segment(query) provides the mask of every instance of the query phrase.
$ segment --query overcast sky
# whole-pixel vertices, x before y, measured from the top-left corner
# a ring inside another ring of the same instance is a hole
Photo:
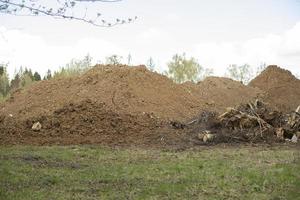
[[[106,19],[134,17],[138,15],[138,19],[135,23],[109,28],[101,28],[80,22],[56,19],[49,17],[21,17],[0,14],[0,62],[9,62],[9,72],[13,73],[15,67],[26,66],[38,71],[43,74],[49,69],[55,70],[67,63],[71,58],[80,58],[89,53],[95,61],[105,61],[105,57],[114,54],[122,55],[125,59],[131,53],[134,64],[144,64],[151,55],[156,63],[156,69],[162,71],[166,69],[166,64],[175,53],[185,53],[196,58],[202,66],[212,68],[217,75],[223,75],[227,66],[231,64],[243,64],[247,63],[255,67],[264,61],[268,64],[276,64],[300,75],[300,0],[181,0],[125,0],[118,3],[93,3],[89,7],[91,15],[99,11]]]

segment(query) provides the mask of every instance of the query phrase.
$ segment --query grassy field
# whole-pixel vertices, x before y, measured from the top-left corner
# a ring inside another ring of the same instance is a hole
[[[14,199],[129,199],[264,199],[270,200],[289,199],[300,199],[300,160],[299,149],[288,147],[267,148],[263,147],[228,147],[224,148],[216,147],[178,152],[136,149],[116,150],[95,146],[45,147],[13,146],[15,147],[0,147],[0,198],[5,200]]]

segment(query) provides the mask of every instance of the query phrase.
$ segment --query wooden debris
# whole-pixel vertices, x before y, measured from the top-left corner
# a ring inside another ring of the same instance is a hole
[[[276,131],[276,135],[278,138],[283,140],[284,138],[284,129],[282,128],[277,128]]]
[[[207,143],[208,142],[212,142],[215,137],[215,135],[213,134],[208,133],[210,134],[205,134],[203,138],[203,142]]]
[[[292,143],[297,143],[298,141],[298,137],[295,135],[294,134],[291,140]]]
[[[215,139],[215,134],[212,134],[211,131],[207,130],[204,131],[198,134],[198,139],[206,143],[209,142],[213,141],[214,137]]]
[[[295,135],[294,140],[295,142],[295,136],[298,140],[297,132],[300,132],[300,105],[293,113],[286,115],[280,113],[269,109],[263,102],[257,100],[253,103],[250,103],[245,105],[241,105],[236,108],[227,108],[223,114],[219,115],[217,119],[226,127],[230,129],[235,130],[235,132],[241,132],[245,130],[249,130],[249,132],[254,132],[254,138],[257,136],[264,137],[265,134],[273,133],[278,139],[282,140],[287,139],[291,140],[294,134]]]

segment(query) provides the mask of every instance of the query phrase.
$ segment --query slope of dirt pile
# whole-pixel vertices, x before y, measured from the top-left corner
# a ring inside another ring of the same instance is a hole
[[[249,83],[249,86],[260,88],[262,90],[266,93],[264,101],[268,103],[272,106],[284,112],[290,112],[296,109],[300,104],[300,80],[293,76],[291,72],[287,70],[282,69],[277,66],[269,66],[259,75]]]
[[[134,115],[126,114],[119,114],[107,108],[105,104],[94,102],[90,100],[87,100],[79,103],[66,105],[61,108],[56,110],[50,115],[43,115],[30,118],[24,120],[20,120],[12,116],[0,116],[0,128],[1,132],[0,137],[0,144],[34,144],[38,145],[47,144],[100,144],[122,146],[122,145],[149,144],[152,146],[159,145],[160,142],[159,133],[157,133],[157,129],[163,126],[164,122],[147,114]],[[37,122],[41,124],[41,128],[38,130],[32,130],[33,125]]]
[[[209,108],[211,110],[219,112],[223,112],[227,107],[237,106],[237,105],[250,102],[255,99],[262,97],[264,93],[260,89],[246,86],[239,82],[228,78],[218,77],[209,77],[198,83],[196,85],[191,83],[186,83],[185,86],[189,88],[193,93],[200,95],[202,100],[205,101]]]
[[[173,135],[174,131],[170,129],[168,120],[184,120],[193,116],[206,105],[199,96],[192,94],[186,87],[174,83],[166,77],[149,71],[143,66],[132,67],[122,66],[97,66],[81,76],[38,82],[27,88],[15,92],[8,101],[0,105],[0,144],[35,144],[39,145],[46,144],[103,144],[112,146],[135,145],[165,146],[164,138],[168,135],[169,143],[177,146],[182,143],[178,134]],[[38,130],[33,130],[33,125],[38,122],[43,126]]]
[[[118,113],[134,114],[151,113],[155,116],[166,119],[170,119],[183,120],[192,116],[199,112],[205,105],[199,96],[191,93],[183,86],[174,83],[166,77],[149,71],[143,66],[132,67],[124,66],[96,66],[85,74],[81,76],[56,80],[44,81],[36,83],[30,87],[16,92],[9,101],[0,107],[0,113],[6,115],[11,114],[19,118],[25,119],[36,116],[50,114],[54,111],[70,103],[75,103],[83,101],[87,99],[100,103],[105,103],[108,108]]]

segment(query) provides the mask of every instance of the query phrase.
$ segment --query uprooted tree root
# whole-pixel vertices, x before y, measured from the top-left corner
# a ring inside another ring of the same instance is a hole
[[[219,115],[215,112],[208,112],[210,111],[203,112],[198,116],[189,122],[183,125],[193,136],[198,138],[200,142],[209,143],[275,143],[289,141],[296,143],[299,137],[300,127],[300,106],[295,110],[297,111],[288,114],[284,114],[270,108],[264,103],[258,100],[253,103],[239,105],[237,108],[228,108],[227,111]]]

